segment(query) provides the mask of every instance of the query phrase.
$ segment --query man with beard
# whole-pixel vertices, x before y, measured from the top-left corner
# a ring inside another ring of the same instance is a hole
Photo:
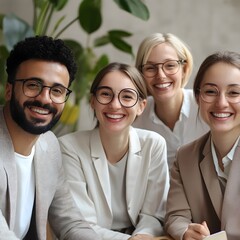
[[[47,36],[27,38],[17,44],[11,52],[7,62],[8,81],[6,85],[5,106],[0,107],[0,240],[14,240],[19,239],[46,240],[46,228],[48,220],[57,238],[62,239],[77,240],[84,239],[95,240],[100,239],[85,221],[75,204],[70,193],[63,174],[61,155],[57,139],[50,130],[60,118],[64,105],[71,91],[69,88],[75,76],[76,68],[72,53],[61,40],[54,40]]]

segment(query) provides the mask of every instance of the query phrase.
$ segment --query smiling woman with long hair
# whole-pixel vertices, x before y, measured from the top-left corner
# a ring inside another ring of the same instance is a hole
[[[140,129],[136,129],[131,126],[136,117],[142,114],[146,104],[147,91],[143,78],[137,69],[128,65],[117,63],[111,63],[98,73],[92,85],[90,103],[98,122],[95,129],[88,131],[71,133],[59,139],[62,150],[64,167],[71,191],[77,204],[81,210],[85,218],[99,235],[105,240],[122,239],[136,239],[151,240],[163,234],[163,222],[165,215],[165,204],[169,187],[169,181],[165,139],[157,133]]]
[[[240,54],[233,52],[218,52],[207,57],[201,65],[194,82],[194,92],[201,116],[210,128],[210,132],[193,142],[179,149],[171,174],[171,184],[167,204],[166,229],[171,236],[177,240],[204,239],[205,236],[224,230],[226,231],[228,240],[235,240],[240,239],[240,209],[239,205],[240,193],[240,177],[239,173],[240,165],[240,144],[239,140],[240,132]]]
[[[186,89],[185,87],[189,80],[193,66],[193,60],[192,55],[187,46],[181,39],[174,35],[169,33],[165,34],[159,33],[154,33],[144,39],[140,45],[137,53],[136,62],[136,66],[143,74],[148,90],[148,103],[146,108],[142,115],[138,117],[133,125],[136,127],[154,131],[158,133],[164,137],[167,143],[167,152],[169,168],[170,169],[175,159],[176,150],[181,146],[194,140],[208,131],[207,125],[199,118],[197,107],[192,89]]]

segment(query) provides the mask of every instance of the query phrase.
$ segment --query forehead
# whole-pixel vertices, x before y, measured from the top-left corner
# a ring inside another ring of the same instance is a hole
[[[67,69],[63,64],[56,62],[47,61],[31,59],[26,61],[22,62],[19,66],[16,73],[16,79],[17,79],[38,78],[43,80],[44,84],[49,85],[57,84],[61,84],[65,86],[69,86],[69,73]]]
[[[210,67],[205,73],[203,78],[202,83],[203,84],[209,83],[214,84],[218,86],[222,86],[222,87],[234,84],[240,84],[240,70],[236,67],[233,65],[222,62],[218,62]]]
[[[99,85],[100,86],[106,86],[110,87],[114,90],[120,90],[124,88],[131,88],[137,90],[132,82],[132,81],[126,74],[119,71],[114,71],[106,74],[102,79]]]
[[[178,58],[178,56],[176,50],[168,43],[161,43],[154,47],[150,53],[148,59],[149,62],[163,62],[167,60],[177,60]]]

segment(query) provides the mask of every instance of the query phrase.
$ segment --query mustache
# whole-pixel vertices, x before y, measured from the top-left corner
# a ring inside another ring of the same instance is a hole
[[[37,100],[33,101],[28,101],[24,102],[23,106],[26,107],[38,107],[49,110],[49,112],[55,114],[57,113],[57,109],[53,107],[49,104],[43,104],[39,101],[35,101]]]

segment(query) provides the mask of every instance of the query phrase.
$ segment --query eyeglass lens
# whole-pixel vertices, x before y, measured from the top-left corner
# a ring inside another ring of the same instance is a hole
[[[51,86],[53,87],[45,86],[43,85],[41,81],[33,79],[23,80],[23,90],[24,94],[28,97],[32,97],[32,98],[36,97],[41,94],[42,91],[44,87],[46,87],[50,89],[49,92],[51,100],[56,103],[64,103],[67,99],[71,91],[61,85]]]
[[[170,60],[163,63],[151,64],[144,64],[142,68],[142,73],[143,71],[144,76],[148,77],[152,77],[156,76],[159,70],[159,65],[162,68],[163,72],[167,75],[172,75],[177,73],[179,69],[181,62],[178,60]]]
[[[200,90],[200,94],[203,101],[210,103],[214,102],[219,97],[220,93],[219,89],[217,87],[210,85],[204,85]],[[238,86],[233,86],[229,87],[225,93],[225,96],[228,101],[228,102],[235,103],[239,103],[240,101],[240,85],[236,85]]]
[[[137,103],[139,96],[138,98],[138,93],[134,89],[128,88],[124,88],[126,89],[122,89],[118,94],[118,99],[121,105],[128,108],[132,107]],[[95,95],[97,99],[98,102],[104,105],[106,105],[113,101],[115,95],[112,89],[108,87],[101,87],[99,88],[98,88]]]

